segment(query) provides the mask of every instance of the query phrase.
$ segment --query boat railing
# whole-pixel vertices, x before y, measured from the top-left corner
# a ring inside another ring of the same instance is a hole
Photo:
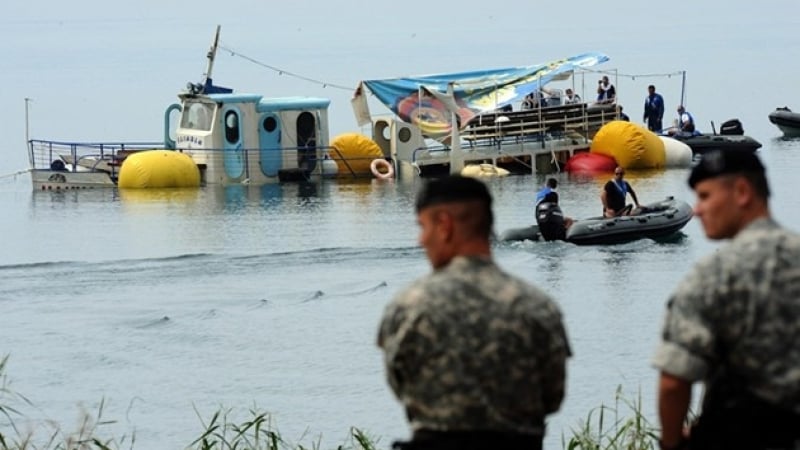
[[[148,150],[164,148],[163,142],[75,142],[44,140],[36,140],[28,141],[32,170],[52,170],[68,172],[102,171],[109,172],[114,180],[123,160],[132,153]],[[263,152],[298,152],[298,165],[312,168],[307,174],[326,174],[323,160],[333,160],[342,170],[339,176],[351,176],[355,178],[364,174],[357,172],[356,167],[367,166],[377,156],[373,154],[367,155],[344,154],[334,146],[296,146],[298,147],[260,148],[245,148],[241,150],[246,161],[256,161]],[[226,150],[222,148],[200,149],[175,149],[190,155],[200,167],[207,164],[208,158],[214,155],[222,155]]]
[[[472,146],[492,144],[500,147],[503,142],[514,141],[512,142],[535,141],[541,142],[543,147],[548,137],[558,137],[575,134],[587,141],[593,137],[596,132],[604,123],[620,118],[615,104],[593,104],[580,103],[545,107],[519,111],[496,111],[479,115],[471,119],[460,135]]]
[[[107,162],[112,164],[133,152],[157,148],[163,148],[163,142],[73,142],[42,140],[30,140],[28,143],[29,147],[30,161],[32,170],[46,169],[51,170],[78,171],[80,166],[91,171],[101,162]]]

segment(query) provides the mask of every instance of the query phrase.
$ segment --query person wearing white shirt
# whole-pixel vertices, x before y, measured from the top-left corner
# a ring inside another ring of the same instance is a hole
[[[572,89],[568,88],[565,91],[565,95],[564,104],[576,104],[581,103],[581,99],[579,95],[575,94]]]

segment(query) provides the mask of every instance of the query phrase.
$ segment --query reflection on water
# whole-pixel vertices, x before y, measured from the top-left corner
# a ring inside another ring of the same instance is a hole
[[[154,189],[150,189],[112,189],[111,191],[115,192],[117,197],[121,202],[133,204],[134,203],[190,203],[197,200],[200,196],[201,188],[170,188]]]

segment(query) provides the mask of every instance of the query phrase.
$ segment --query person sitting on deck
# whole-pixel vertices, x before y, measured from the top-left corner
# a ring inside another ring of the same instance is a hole
[[[566,105],[573,104],[577,104],[582,102],[580,96],[573,92],[574,91],[570,88],[565,89],[565,93],[564,104]]]
[[[614,85],[610,83],[608,76],[604,76],[599,80],[597,92],[598,94],[596,103],[601,104],[611,104],[616,102],[616,91]]]
[[[521,107],[522,110],[530,110],[545,106],[546,106],[546,101],[543,88],[539,88],[526,95],[522,102]]]

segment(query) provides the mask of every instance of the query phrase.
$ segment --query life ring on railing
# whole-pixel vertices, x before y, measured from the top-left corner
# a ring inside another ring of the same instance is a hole
[[[394,177],[394,169],[392,165],[386,159],[376,158],[371,162],[370,167],[371,172],[376,178],[383,179],[390,179]]]

